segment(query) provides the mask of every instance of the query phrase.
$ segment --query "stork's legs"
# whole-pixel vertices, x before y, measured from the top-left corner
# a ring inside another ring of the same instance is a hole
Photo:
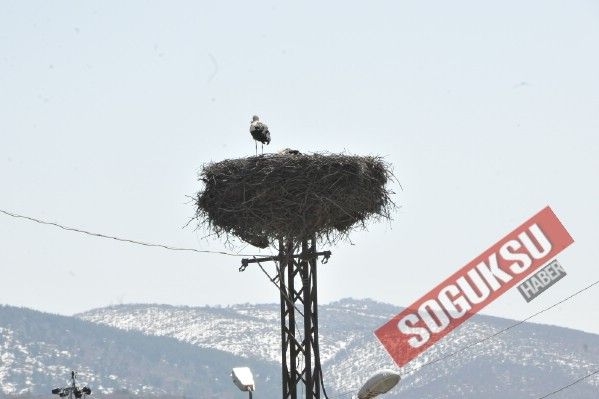
[[[255,153],[257,157],[257,141],[255,141]]]
[[[263,154],[263,143],[261,143],[261,144],[262,156]]]

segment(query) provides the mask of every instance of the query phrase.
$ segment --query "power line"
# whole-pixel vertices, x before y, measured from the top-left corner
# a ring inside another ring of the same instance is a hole
[[[203,253],[216,254],[239,257],[252,256],[261,256],[254,254],[239,254],[222,251],[198,250],[200,249],[192,248],[176,247],[158,243],[151,243],[108,235],[100,233],[96,233],[73,227],[66,226],[58,223],[43,220],[29,216],[14,213],[1,209],[0,208],[0,213],[15,218],[28,220],[39,224],[53,226],[68,231],[75,232],[95,237],[107,239],[149,247],[156,247],[174,251],[185,251],[199,253]]]
[[[543,399],[548,397],[565,390],[571,387],[588,378],[599,373],[599,369],[595,371],[590,373],[578,379],[567,385],[563,386],[558,389],[538,398],[539,399]]]
[[[598,284],[599,284],[599,280],[594,282],[561,300],[513,324],[482,339],[465,346],[453,352],[452,352],[419,366],[412,370],[406,373],[407,374],[417,371],[423,368],[454,356],[479,344],[494,338],[501,334],[510,330],[543,313],[556,307]],[[265,270],[259,262],[258,265],[262,271],[273,284],[286,296],[286,294],[271,276]],[[335,369],[338,372],[353,367],[353,365],[349,365]],[[296,306],[296,310],[301,313],[301,312]],[[346,347],[341,349],[343,349],[347,351]]]
[[[595,370],[595,371],[577,379],[572,382],[544,395],[537,398],[538,399],[544,399],[549,397],[553,395],[568,389],[577,384],[597,374],[599,374],[599,370]],[[336,395],[331,397],[330,399],[335,399],[355,394],[355,390],[347,390],[349,391],[344,391]]]
[[[413,373],[422,369],[423,368],[450,358],[477,345],[487,341],[496,337],[514,328],[539,315],[554,308],[599,284],[599,279],[572,294],[553,304],[505,328],[472,343],[464,346],[455,351],[439,357],[417,367],[404,373],[404,375]],[[337,372],[345,370],[355,366],[351,364],[344,367],[336,368]],[[346,392],[352,392],[351,390]]]
[[[418,371],[423,368],[450,358],[477,345],[487,341],[496,337],[547,311],[552,309],[582,293],[599,284],[599,279],[583,288],[563,299],[521,320],[505,328],[472,343],[464,346],[452,352],[432,360],[404,373],[405,374],[409,374]],[[348,365],[348,366],[337,368],[337,371],[341,371],[353,367],[353,365]]]
[[[563,299],[521,320],[509,326],[490,335],[463,347],[446,355],[430,361],[419,366],[412,370],[412,372],[417,371],[423,368],[454,356],[479,344],[494,338],[499,335],[511,329],[520,325],[533,318],[566,302],[585,291],[599,284],[599,279],[583,288]]]
[[[257,262],[256,262],[261,270],[265,275],[275,286],[289,303],[293,305],[294,309],[303,317],[304,317],[304,315],[301,310],[297,307],[288,295],[283,289],[276,281],[276,277],[271,277],[270,275],[261,264],[258,260]],[[255,260],[255,255],[254,258]]]
[[[291,299],[285,291],[277,282],[277,277],[272,277],[265,269],[261,263],[257,261],[256,263],[259,267],[262,272],[267,278],[280,292],[289,303],[293,303]],[[319,336],[319,339],[332,344],[338,344],[336,342],[323,336]],[[296,311],[303,317],[305,316],[302,311],[294,304],[293,306]],[[301,332],[298,328],[298,332],[301,338]],[[346,347],[342,349],[347,351]]]
[[[149,247],[156,247],[174,251],[186,251],[198,253],[203,253],[216,254],[239,257],[246,257],[250,256],[254,257],[262,255],[256,254],[231,253],[223,251],[219,251],[201,250],[193,248],[175,247],[168,245],[155,243],[151,243],[104,234],[92,232],[78,228],[68,226],[58,223],[45,220],[0,209],[0,213],[13,218],[28,220],[40,224],[55,227],[64,230],[78,233],[90,236],[124,242]],[[258,262],[260,269],[290,303],[293,303],[285,291],[276,283],[275,278],[271,277],[261,264]],[[293,306],[303,318],[303,312],[295,305]],[[298,331],[300,336],[301,339],[301,332]]]
[[[222,251],[201,250],[194,248],[176,247],[168,245],[156,243],[151,243],[104,234],[91,232],[78,228],[66,226],[61,224],[11,212],[0,209],[0,213],[13,218],[28,220],[39,224],[52,226],[67,231],[75,232],[99,238],[109,239],[148,247],[156,247],[173,251],[185,251],[199,253],[217,254],[236,257],[261,256],[258,254],[239,254]],[[414,372],[428,366],[450,358],[481,343],[494,338],[499,335],[567,301],[598,284],[599,284],[599,279],[558,302],[551,305],[497,332],[448,354],[419,366],[410,372]],[[544,399],[567,389],[599,373],[599,369],[580,378],[545,395],[537,399]],[[270,275],[266,271],[259,262],[258,264],[261,270],[267,277],[280,291],[287,298],[288,298],[286,293],[282,289]],[[354,390],[343,392],[331,398],[335,398],[346,396]],[[294,304],[295,309],[301,314],[301,312]]]

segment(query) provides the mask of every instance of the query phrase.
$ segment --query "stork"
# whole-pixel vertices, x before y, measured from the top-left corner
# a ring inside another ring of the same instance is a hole
[[[267,146],[270,143],[271,139],[270,133],[267,125],[259,121],[259,116],[254,115],[251,122],[250,127],[250,132],[255,142],[256,156],[257,154],[257,143],[259,140],[262,144],[262,154],[263,152],[263,146],[266,142]]]

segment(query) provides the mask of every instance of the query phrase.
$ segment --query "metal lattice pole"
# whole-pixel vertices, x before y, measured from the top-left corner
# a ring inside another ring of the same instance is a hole
[[[305,399],[321,399],[321,389],[324,393],[318,336],[317,265],[319,257],[323,257],[322,263],[327,263],[331,255],[330,251],[316,252],[316,239],[313,237],[297,243],[292,240],[279,240],[279,252],[277,256],[248,259],[243,259],[239,270],[244,271],[251,263],[257,263],[275,285],[280,289],[281,342],[282,386],[282,399],[298,399],[298,387],[303,387],[302,392],[305,392]],[[259,262],[277,262],[277,276],[274,280],[265,272]],[[295,245],[300,244],[299,253],[295,253]],[[299,360],[303,360],[301,367]]]
[[[290,241],[279,243],[279,256],[281,260],[279,268],[279,281],[281,285],[281,321],[282,369],[282,387],[283,399],[298,399],[298,385],[304,383],[305,399],[320,399],[321,383],[321,374],[318,341],[317,284],[316,266],[317,262],[315,240],[312,238],[310,248],[307,240],[302,240],[300,256],[294,256],[294,243]],[[299,331],[297,321],[300,316],[303,320],[303,339],[299,340],[295,333]],[[301,356],[304,363],[300,369],[298,365]]]
[[[315,398],[320,399],[322,372],[320,361],[319,336],[318,323],[317,279],[317,258],[315,257],[310,258],[311,280],[312,287],[311,291],[312,321],[312,327],[311,334],[313,341],[315,364],[314,362],[313,381],[313,390],[316,394]],[[316,254],[316,239],[314,236],[311,240],[311,252]]]

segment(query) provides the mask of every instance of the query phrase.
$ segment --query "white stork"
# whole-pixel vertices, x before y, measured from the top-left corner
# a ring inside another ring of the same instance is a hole
[[[256,154],[257,156],[257,143],[259,140],[262,144],[262,154],[263,152],[263,145],[266,144],[268,145],[270,143],[271,139],[270,133],[267,125],[259,121],[259,116],[254,115],[251,122],[250,127],[250,132],[252,136],[255,141]]]

